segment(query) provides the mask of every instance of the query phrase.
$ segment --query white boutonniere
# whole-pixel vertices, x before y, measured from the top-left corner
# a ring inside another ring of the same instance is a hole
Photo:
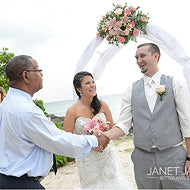
[[[156,87],[156,92],[159,96],[160,94],[160,101],[164,100],[163,99],[163,95],[166,93],[166,89],[165,85],[160,85]]]

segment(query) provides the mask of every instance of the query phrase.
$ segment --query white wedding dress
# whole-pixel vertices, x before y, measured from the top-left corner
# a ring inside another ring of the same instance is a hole
[[[117,167],[116,162],[116,157],[113,150],[112,149],[112,142],[110,142],[103,152],[96,152],[92,150],[85,156],[81,158],[76,159],[76,161],[78,169],[78,174],[80,179],[81,187],[84,189],[132,189],[132,187],[131,183],[126,180],[120,173],[120,171]],[[74,133],[77,134],[85,135],[84,126],[88,121],[88,118],[82,117],[76,118]],[[99,113],[94,117],[100,117],[104,119],[106,119],[105,114],[103,113]]]

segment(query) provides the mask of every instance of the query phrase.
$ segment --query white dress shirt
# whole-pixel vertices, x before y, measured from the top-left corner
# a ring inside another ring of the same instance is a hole
[[[58,129],[53,122],[49,121],[42,111],[42,110],[37,107],[32,100],[31,96],[29,94],[22,91],[14,88],[10,88],[6,97],[0,105],[0,173],[7,175],[15,176],[19,177],[24,174],[28,174],[28,176],[46,176],[49,172],[52,166],[53,162],[53,153],[66,156],[73,157],[82,157],[90,151],[92,147],[97,147],[98,145],[97,138],[93,135],[89,136],[85,135],[75,135]]]
[[[180,125],[183,136],[184,137],[190,137],[190,97],[185,83],[180,81],[173,78],[173,89],[176,106],[176,109],[179,117]],[[127,134],[132,125],[132,115],[131,104],[132,86],[130,86],[125,92],[123,97],[121,101],[121,107],[119,119],[115,125],[121,129]],[[144,75],[143,77],[145,89],[145,93],[148,104],[151,111],[152,113],[154,108],[158,94],[156,93],[155,88],[160,85],[160,79],[162,74],[158,71],[155,75],[150,78],[150,77]]]

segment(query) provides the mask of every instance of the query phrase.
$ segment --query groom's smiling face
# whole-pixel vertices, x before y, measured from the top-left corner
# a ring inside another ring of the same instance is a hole
[[[138,65],[141,70],[142,73],[150,77],[152,77],[158,70],[157,64],[157,60],[156,55],[151,53],[149,50],[149,46],[147,45],[145,46],[144,46],[137,48],[136,55],[135,57]]]

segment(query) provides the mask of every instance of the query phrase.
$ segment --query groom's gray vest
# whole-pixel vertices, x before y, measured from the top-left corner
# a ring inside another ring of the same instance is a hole
[[[144,85],[144,80],[142,79],[137,81],[133,84],[131,102],[132,100],[132,111],[134,130],[134,144],[135,146],[148,151],[155,145],[161,150],[166,149],[178,144],[183,141],[182,135],[180,130],[180,126],[175,104],[173,90],[173,78],[169,76],[162,75],[161,78],[160,83],[166,86],[167,92],[163,95],[163,99],[164,100],[160,101],[160,96],[159,94],[152,114],[148,105],[145,94]]]

